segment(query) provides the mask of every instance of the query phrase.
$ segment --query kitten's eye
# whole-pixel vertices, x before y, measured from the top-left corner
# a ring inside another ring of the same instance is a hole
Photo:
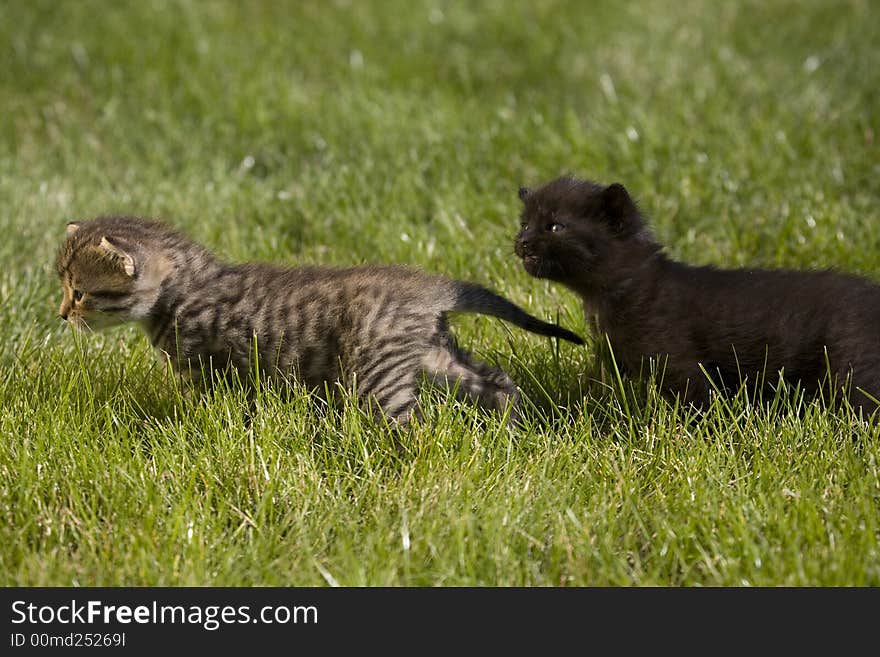
[[[81,290],[74,289],[73,294],[73,298],[74,302],[79,302],[83,298],[84,294]]]
[[[552,232],[558,232],[564,229],[565,225],[558,223],[553,223],[548,226],[548,230]]]

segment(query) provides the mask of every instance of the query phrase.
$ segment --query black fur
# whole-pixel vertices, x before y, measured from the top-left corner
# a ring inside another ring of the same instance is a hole
[[[646,226],[644,219],[622,184],[603,185],[564,176],[534,190],[520,189],[524,207],[514,249],[531,275],[560,282],[582,296],[586,314],[597,316],[599,329],[608,335],[616,360],[626,371],[638,372],[646,357],[656,358],[664,369],[663,387],[699,407],[706,404],[713,385],[729,393],[744,383],[754,387],[756,380],[765,393],[778,383],[780,371],[788,384],[798,383],[808,395],[828,390],[829,376],[835,388],[849,382],[850,401],[870,412],[877,408],[876,398],[880,398],[880,286],[862,277],[834,272],[694,267],[666,257]]]

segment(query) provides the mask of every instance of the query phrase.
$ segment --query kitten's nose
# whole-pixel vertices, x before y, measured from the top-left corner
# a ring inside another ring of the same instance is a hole
[[[61,318],[62,319],[66,321],[68,317],[68,313],[66,311],[64,312],[60,312],[59,314]]]

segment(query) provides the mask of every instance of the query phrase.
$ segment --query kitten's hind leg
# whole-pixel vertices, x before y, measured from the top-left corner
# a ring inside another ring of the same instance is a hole
[[[363,376],[357,379],[357,395],[363,399],[372,399],[379,407],[384,415],[402,425],[406,425],[413,417],[418,417],[418,374],[420,370],[420,363],[416,357],[395,361],[392,356],[385,361],[373,364],[364,369]]]
[[[503,413],[508,406],[510,407],[509,423],[514,424],[520,420],[518,405],[519,392],[516,386],[506,373],[499,369],[472,359],[468,354],[451,344],[441,344],[432,348],[425,356],[422,368],[429,382],[436,386],[456,391],[459,396],[473,399],[485,408]]]
[[[880,371],[880,367],[875,366],[853,371],[849,384],[850,388],[849,392],[850,402],[855,409],[861,409],[866,417],[870,417],[877,421],[880,417],[880,413],[876,412],[880,406]]]

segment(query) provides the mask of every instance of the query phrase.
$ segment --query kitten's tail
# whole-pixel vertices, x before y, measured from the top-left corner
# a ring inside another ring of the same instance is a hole
[[[455,281],[455,290],[456,294],[454,305],[450,310],[464,312],[474,312],[497,317],[537,334],[560,338],[579,345],[584,345],[583,339],[576,334],[556,324],[545,322],[531,315],[507,299],[479,285],[469,282]]]

